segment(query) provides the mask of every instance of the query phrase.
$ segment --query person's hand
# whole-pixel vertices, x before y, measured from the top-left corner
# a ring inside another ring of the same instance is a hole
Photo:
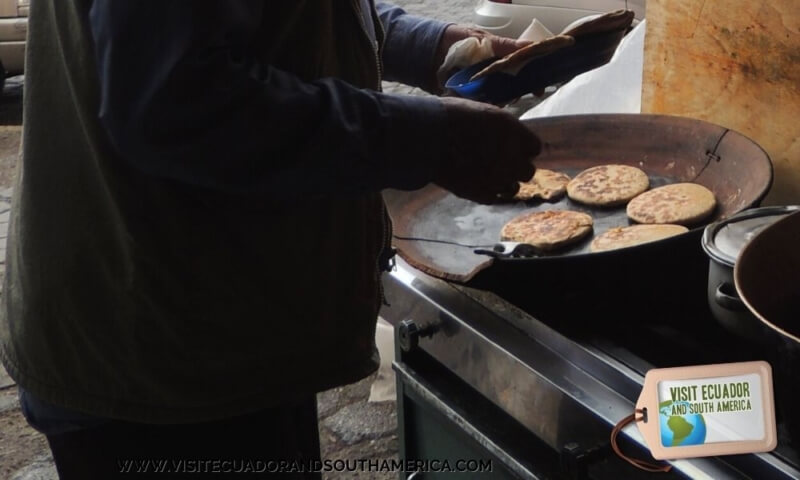
[[[476,28],[468,27],[461,25],[453,24],[446,27],[443,33],[435,54],[434,65],[434,70],[431,74],[431,83],[435,87],[428,90],[434,93],[441,94],[444,90],[444,80],[453,72],[440,72],[439,70],[443,63],[450,48],[456,43],[470,37],[478,39],[480,41],[488,41],[491,47],[495,57],[501,57],[513,52],[531,42],[517,41],[510,38],[500,37]]]
[[[453,44],[466,38],[473,37],[480,40],[485,39],[489,41],[495,56],[502,57],[511,53],[522,47],[531,43],[528,41],[518,41],[512,38],[500,37],[479,29],[460,25],[455,24],[447,26],[438,45],[436,56],[436,64],[437,68],[442,64],[447,53]]]
[[[438,185],[463,198],[487,204],[509,199],[518,192],[519,182],[531,180],[535,171],[532,159],[540,152],[541,144],[537,136],[512,115],[501,109],[490,105],[457,98],[442,98],[447,122],[445,142],[447,146],[433,180]]]
[[[530,41],[521,41],[510,38],[498,36],[479,29],[456,24],[447,26],[438,45],[435,60],[435,65],[437,69],[442,65],[447,54],[452,45],[466,38],[473,37],[479,40],[485,39],[489,41],[495,57],[503,57],[531,43]],[[441,78],[438,78],[436,72],[433,73],[436,78],[437,92],[442,94],[444,86]],[[533,92],[537,96],[543,96],[544,90]]]

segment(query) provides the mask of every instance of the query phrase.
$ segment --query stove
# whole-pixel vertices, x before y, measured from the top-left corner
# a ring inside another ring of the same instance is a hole
[[[543,479],[637,479],[659,475],[663,478],[717,479],[732,478],[783,479],[800,478],[800,459],[797,446],[779,423],[779,447],[771,453],[728,456],[672,461],[672,472],[655,474],[638,470],[616,456],[610,448],[609,435],[616,422],[633,412],[647,369],[763,359],[763,354],[747,342],[728,333],[713,318],[707,306],[705,288],[662,305],[625,300],[624,288],[617,303],[598,301],[588,294],[591,288],[575,288],[569,291],[526,290],[525,285],[466,286],[429,276],[398,258],[396,268],[383,278],[388,305],[380,315],[395,326],[397,348],[394,364],[398,388],[398,430],[401,460],[448,460],[448,465],[484,465],[490,463],[492,475],[476,474],[476,478]],[[651,459],[636,426],[628,426],[619,437],[622,450],[635,458]],[[428,468],[425,472],[405,472],[405,479],[451,478]]]

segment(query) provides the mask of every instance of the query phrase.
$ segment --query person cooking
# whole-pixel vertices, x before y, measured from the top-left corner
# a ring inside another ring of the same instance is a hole
[[[238,465],[230,459],[319,459],[315,393],[364,378],[379,366],[373,335],[381,299],[380,274],[389,265],[391,227],[379,192],[384,188],[416,189],[433,182],[464,198],[486,203],[515,194],[519,181],[531,179],[540,145],[537,136],[500,108],[452,98],[414,97],[381,93],[381,80],[394,80],[440,92],[435,73],[451,44],[469,36],[486,37],[500,56],[522,45],[462,26],[415,17],[398,8],[365,0],[270,2],[258,0],[63,0],[32,2],[30,13],[25,86],[23,159],[15,187],[0,330],[0,359],[20,387],[21,404],[30,424],[46,434],[61,479],[109,479],[123,474],[155,472],[125,459],[168,459],[170,473],[225,473]]]

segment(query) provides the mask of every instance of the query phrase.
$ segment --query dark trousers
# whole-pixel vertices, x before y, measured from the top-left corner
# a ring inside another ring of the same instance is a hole
[[[47,436],[61,480],[93,480],[151,478],[164,480],[174,478],[244,478],[319,479],[319,473],[308,473],[308,470],[319,469],[320,452],[317,420],[316,397],[312,397],[292,405],[277,407],[230,419],[205,423],[177,425],[154,425],[112,421],[97,427]]]

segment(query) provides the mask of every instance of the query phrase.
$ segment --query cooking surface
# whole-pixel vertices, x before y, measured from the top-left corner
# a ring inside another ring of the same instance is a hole
[[[556,202],[538,201],[523,202],[519,201],[496,205],[482,205],[467,201],[443,191],[441,197],[427,205],[418,212],[418,221],[411,226],[409,233],[411,237],[421,239],[437,239],[447,241],[456,240],[465,245],[477,245],[490,246],[500,241],[500,231],[505,223],[520,214],[533,211],[560,210],[572,210],[590,214],[594,220],[593,229],[594,236],[599,235],[611,228],[628,226],[636,223],[627,218],[625,205],[612,208],[602,208],[586,205],[573,201],[566,195]],[[548,254],[560,256],[589,253],[589,245],[593,236],[588,236],[584,241]],[[650,189],[675,182],[666,176],[650,175]],[[448,245],[434,243],[426,247],[432,256],[439,256],[435,250]],[[583,170],[574,168],[565,168],[560,171],[573,178]]]
[[[593,207],[572,201],[565,195],[556,202],[538,201],[518,201],[494,205],[483,205],[462,199],[442,190],[437,190],[429,196],[430,202],[415,213],[415,220],[404,232],[395,234],[403,254],[408,252],[407,245],[414,244],[413,250],[435,263],[446,272],[460,273],[468,277],[470,270],[477,269],[491,261],[488,256],[475,253],[476,248],[489,249],[500,240],[501,229],[508,221],[525,212],[555,210],[569,210],[583,212],[591,215],[593,219],[593,233],[577,243],[551,252],[542,252],[538,257],[561,257],[590,253],[589,248],[592,239],[610,229],[636,224],[628,219],[624,205],[612,208]],[[650,175],[651,188],[674,182],[669,177]],[[574,177],[583,169],[565,168],[560,171]]]
[[[581,115],[528,120],[525,124],[539,135],[543,143],[542,151],[535,161],[536,166],[573,175],[589,167],[606,164],[623,164],[643,169],[650,179],[652,187],[679,182],[693,182],[704,186],[713,192],[718,205],[712,215],[691,231],[662,241],[608,252],[588,253],[590,238],[575,246],[544,257],[520,261],[531,262],[561,258],[616,256],[620,251],[651,250],[659,244],[670,243],[698,235],[699,228],[713,221],[727,217],[756,204],[766,192],[771,182],[771,165],[765,154],[749,140],[722,127],[684,118],[640,115]],[[572,209],[591,213],[595,220],[595,235],[610,228],[630,224],[623,207],[604,209],[585,206],[565,198],[556,203],[508,203],[486,206],[460,199],[431,184],[423,189],[413,192],[387,191],[384,196],[395,226],[396,246],[405,259],[424,272],[453,281],[468,282],[495,263],[492,258],[474,253],[476,246],[487,248],[499,241],[499,233],[504,223],[525,210]]]

